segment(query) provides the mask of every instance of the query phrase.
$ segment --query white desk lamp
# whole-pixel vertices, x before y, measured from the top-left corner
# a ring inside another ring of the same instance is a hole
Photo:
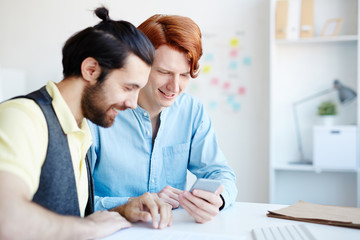
[[[312,164],[312,161],[305,159],[303,149],[299,123],[297,111],[297,106],[301,104],[310,100],[337,90],[340,103],[345,104],[350,102],[355,99],[357,95],[355,91],[350,88],[345,86],[341,84],[339,80],[334,80],[333,88],[327,89],[305,98],[295,102],[293,105],[293,111],[296,130],[297,139],[299,155],[300,155],[300,160],[296,162],[290,162],[293,164]]]

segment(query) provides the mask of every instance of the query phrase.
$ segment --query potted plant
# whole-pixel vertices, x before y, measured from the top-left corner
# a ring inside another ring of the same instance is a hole
[[[326,102],[322,102],[320,106],[318,108],[318,115],[322,117],[325,126],[326,125],[332,125],[334,118],[337,113],[337,107],[335,103],[331,101],[324,101]]]

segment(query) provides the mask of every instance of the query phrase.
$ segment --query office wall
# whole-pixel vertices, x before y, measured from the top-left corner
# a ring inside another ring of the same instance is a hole
[[[198,79],[192,80],[187,90],[202,100],[213,121],[220,145],[237,175],[238,201],[268,202],[268,47],[268,0],[196,0],[171,1],[161,0],[144,1],[136,0],[129,1],[71,0],[54,1],[44,0],[25,1],[21,0],[1,0],[0,5],[0,69],[13,69],[20,76],[25,76],[25,92],[37,89],[49,80],[57,82],[62,80],[61,49],[65,40],[75,32],[88,26],[96,24],[98,20],[91,11],[101,5],[108,7],[112,18],[128,20],[137,26],[148,17],[156,13],[177,14],[190,17],[198,23],[203,32],[204,53],[201,63],[201,73]],[[3,76],[2,82],[10,78]],[[9,93],[12,89],[1,89]]]

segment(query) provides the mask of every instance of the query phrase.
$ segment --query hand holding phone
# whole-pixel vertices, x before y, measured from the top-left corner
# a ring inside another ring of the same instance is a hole
[[[220,194],[224,191],[224,187],[222,185],[220,180],[199,178],[195,182],[189,191],[185,191],[179,195],[179,204],[194,218],[197,223],[204,223],[211,220],[218,214],[220,209],[224,202]],[[204,190],[193,193],[194,189]],[[191,192],[192,194],[188,193]]]
[[[215,193],[218,188],[220,187],[221,183],[219,180],[211,179],[198,178],[193,185],[190,190],[191,193],[194,189],[198,189],[210,192]]]

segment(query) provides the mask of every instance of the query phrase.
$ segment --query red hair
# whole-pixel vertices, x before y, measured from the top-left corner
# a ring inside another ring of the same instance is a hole
[[[198,62],[202,55],[201,33],[200,29],[196,23],[190,18],[176,15],[166,15],[156,14],[145,21],[138,27],[150,40],[156,49],[162,45],[167,45],[181,52],[185,53],[189,62],[190,66],[190,74],[192,78],[196,78],[199,72],[199,62]]]

